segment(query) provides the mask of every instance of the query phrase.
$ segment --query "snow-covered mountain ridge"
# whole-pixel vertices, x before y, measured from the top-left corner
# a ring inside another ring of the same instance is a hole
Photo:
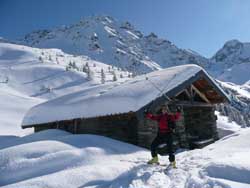
[[[139,74],[177,65],[188,64],[198,64],[204,68],[215,77],[223,81],[227,81],[242,85],[246,83],[250,80],[250,75],[248,71],[250,67],[250,44],[240,42],[236,40],[227,41],[224,46],[211,58],[206,58],[191,50],[180,49],[171,42],[165,39],[158,38],[156,34],[152,33],[145,35],[128,22],[122,22],[108,16],[93,16],[84,18],[77,23],[67,26],[63,26],[48,30],[39,30],[26,35],[20,42],[26,45],[42,48],[56,48],[61,49],[66,53],[78,55],[85,55],[91,58],[107,64],[116,66],[134,73]]]
[[[187,64],[187,63],[198,64],[205,67],[207,63],[207,59],[189,50],[180,49],[168,40],[158,38],[154,33],[145,36],[128,22],[120,22],[108,16],[96,16],[94,17],[84,18],[78,23],[49,30],[42,30],[31,33],[25,36],[21,42],[27,45],[42,48],[58,48],[68,53],[78,55],[86,55],[101,62],[119,67],[124,70],[128,70],[137,74],[148,72],[176,65]]]
[[[222,48],[211,58],[211,68],[210,70],[216,78],[223,81],[232,82],[239,85],[249,85],[250,75],[250,43],[243,43],[237,40],[232,40],[227,42],[226,42]]]

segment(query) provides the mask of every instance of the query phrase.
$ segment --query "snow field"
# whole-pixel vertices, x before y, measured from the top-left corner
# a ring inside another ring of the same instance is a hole
[[[35,105],[60,96],[82,90],[86,90],[97,87],[105,87],[109,88],[108,84],[113,83],[113,76],[115,71],[118,82],[125,82],[128,78],[128,72],[121,71],[121,70],[90,59],[90,58],[83,56],[75,56],[66,54],[57,49],[40,49],[19,45],[1,42],[0,45],[0,121],[1,135],[15,135],[22,136],[33,132],[33,129],[21,130],[21,123],[24,116],[28,109]],[[76,69],[81,68],[86,65],[87,63],[91,71],[91,80],[86,73]],[[105,84],[101,84],[101,70],[103,70],[105,77]],[[66,71],[66,67],[73,62],[77,66]],[[122,78],[118,77],[121,73],[124,77]]]
[[[81,89],[86,89],[101,84],[101,71],[102,69],[105,77],[105,82],[113,82],[114,73],[116,75],[116,79],[122,81],[128,79],[128,72],[122,71],[116,67],[112,67],[96,61],[94,61],[87,57],[83,56],[75,56],[66,54],[57,49],[40,49],[6,43],[0,43],[0,82],[4,84],[5,83],[11,87],[27,95],[47,99],[49,99],[77,91]],[[90,74],[82,71],[83,67],[85,67],[88,66]],[[121,74],[123,78],[119,78]],[[70,63],[73,66],[69,66]]]
[[[179,152],[176,156],[178,169],[174,169],[165,171],[165,167],[159,166],[147,165],[146,162],[150,157],[150,152],[142,148],[100,136],[90,135],[75,135],[59,130],[49,130],[19,138],[6,138],[9,142],[1,142],[0,159],[0,185],[4,187],[24,187],[28,188],[45,187],[92,187],[105,188],[109,187],[134,188],[150,188],[154,187],[159,188],[187,188],[243,188],[250,187],[250,167],[249,152],[250,146],[248,140],[250,133],[250,129],[243,129],[216,142],[202,149]],[[163,164],[168,164],[168,156],[160,156],[160,162]]]
[[[34,129],[29,129],[23,130],[20,126],[24,117],[26,112],[33,106],[43,102],[43,100],[26,96],[10,87],[9,87],[5,84],[0,84],[0,127],[1,131],[0,134],[3,135],[16,135],[21,136],[32,133]]]

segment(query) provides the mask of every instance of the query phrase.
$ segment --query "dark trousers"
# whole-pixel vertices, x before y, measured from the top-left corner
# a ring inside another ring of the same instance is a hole
[[[175,156],[173,150],[173,140],[172,133],[158,133],[156,138],[153,141],[151,145],[151,153],[152,157],[156,157],[157,155],[157,150],[158,146],[165,143],[166,145],[167,143],[167,150],[169,157],[169,161],[171,162],[175,161]]]

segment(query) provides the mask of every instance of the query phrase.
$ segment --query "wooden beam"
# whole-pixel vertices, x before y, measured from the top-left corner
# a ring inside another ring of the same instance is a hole
[[[195,94],[192,87],[192,83],[191,86],[187,88],[187,92],[190,94],[190,98],[191,102],[194,102],[194,98]]]
[[[199,91],[194,85],[191,85],[192,90],[196,92],[194,93],[197,93],[202,99],[208,103],[211,103],[204,94]]]
[[[186,89],[185,89],[181,91],[176,94],[175,97],[178,97],[180,94],[185,93],[190,100],[191,100],[191,96],[190,92]]]
[[[191,99],[191,95],[187,89],[184,90],[184,91],[187,95],[189,99]]]

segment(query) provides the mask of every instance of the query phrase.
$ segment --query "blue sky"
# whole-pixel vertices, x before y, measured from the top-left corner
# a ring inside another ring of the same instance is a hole
[[[160,37],[165,38],[171,41],[179,47],[194,50],[207,57],[212,56],[227,41],[233,39],[238,39],[243,42],[250,41],[250,0],[39,0],[0,0],[0,36],[9,39],[14,39],[19,38],[33,30],[49,28],[60,25],[67,25],[78,21],[82,17],[94,15],[109,15],[121,21],[129,21],[145,34],[152,32],[156,33]]]

